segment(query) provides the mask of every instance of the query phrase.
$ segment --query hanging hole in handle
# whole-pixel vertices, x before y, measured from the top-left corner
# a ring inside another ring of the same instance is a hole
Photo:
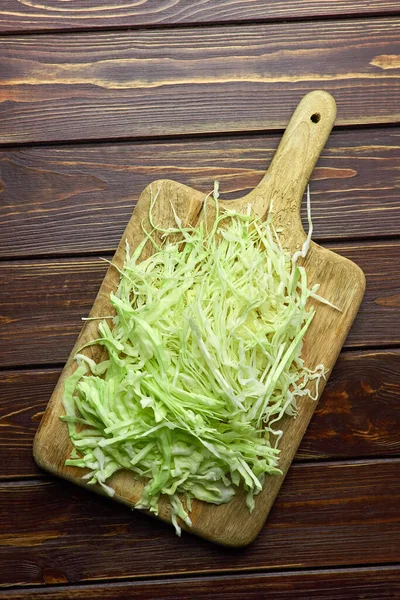
[[[313,113],[315,114],[311,115],[310,120],[314,123],[318,123],[320,121],[321,117],[320,113]]]

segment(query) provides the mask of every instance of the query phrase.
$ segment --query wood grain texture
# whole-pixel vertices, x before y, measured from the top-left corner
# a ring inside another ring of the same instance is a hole
[[[0,484],[0,559],[1,563],[0,582],[4,585],[34,585],[47,583],[58,584],[120,578],[133,578],[162,575],[206,573],[299,568],[383,564],[397,561],[400,541],[399,506],[399,488],[400,460],[393,459],[343,463],[293,465],[286,479],[266,525],[257,540],[247,548],[238,550],[223,548],[185,533],[180,540],[167,525],[66,482],[45,480]]]
[[[331,569],[324,571],[305,571],[258,575],[238,575],[177,579],[165,579],[157,581],[104,584],[77,586],[53,586],[46,588],[31,588],[23,590],[11,590],[0,594],[0,599],[19,600],[40,600],[48,598],[52,600],[134,600],[174,599],[189,600],[204,600],[217,597],[221,600],[257,600],[268,598],[275,600],[348,600],[393,600],[400,596],[400,568],[395,566],[348,569]]]
[[[282,129],[301,97],[307,92],[321,87],[334,94],[338,107],[338,125],[398,122],[400,115],[397,99],[399,92],[399,18],[380,18],[364,20],[320,21],[296,24],[296,36],[291,23],[203,28],[107,33],[5,37],[0,40],[0,53],[4,59],[1,80],[0,140],[4,143],[19,143],[39,141],[118,138]]]
[[[0,363],[3,367],[28,364],[52,364],[64,361],[82,324],[81,318],[87,316],[106,271],[106,265],[102,260],[84,259],[70,260],[66,259],[59,261],[45,261],[0,263],[0,280],[7,286],[2,288],[2,304],[0,336]]]
[[[315,307],[315,314],[302,343],[302,358],[307,369],[314,369],[322,363],[329,376],[360,305],[365,289],[365,276],[357,265],[345,258],[311,242],[305,258],[300,257],[306,238],[300,217],[300,206],[306,185],[333,126],[336,115],[336,105],[332,96],[323,91],[314,91],[303,98],[292,115],[282,139],[266,174],[256,188],[242,198],[234,201],[233,206],[237,212],[247,212],[249,205],[259,218],[265,219],[269,211],[273,212],[275,224],[283,247],[293,256],[296,251],[307,274],[307,286],[311,288],[318,283],[318,293],[341,309],[336,309],[311,300],[310,304]],[[156,222],[164,230],[174,226],[178,217],[185,226],[201,222],[212,230],[216,212],[203,207],[204,196],[201,192],[170,180],[158,180],[145,189],[141,195],[98,293],[90,313],[93,320],[87,321],[83,327],[50,400],[35,438],[33,451],[36,462],[43,468],[76,484],[87,486],[80,469],[64,465],[72,449],[67,427],[59,418],[64,412],[63,404],[64,384],[76,369],[75,353],[82,348],[84,353],[97,363],[104,360],[104,348],[91,344],[98,336],[98,318],[114,313],[109,296],[117,288],[125,258],[127,240],[132,249],[139,247],[143,240],[147,243],[141,250],[141,261],[154,252],[154,245],[144,235]],[[263,489],[256,498],[254,510],[250,514],[246,507],[246,491],[238,490],[230,502],[219,506],[194,499],[190,511],[190,531],[202,537],[229,546],[243,546],[252,542],[263,526],[317,404],[311,398],[304,397],[299,404],[299,413],[296,419],[283,418],[278,424],[283,433],[279,445],[281,474],[266,479]],[[107,481],[114,491],[113,498],[133,508],[141,499],[145,481],[134,479],[129,471],[121,470]],[[171,506],[167,497],[160,497],[156,515],[163,520],[171,522]],[[325,383],[321,381],[317,389],[312,383],[309,388],[319,398]],[[233,203],[220,201],[220,210],[231,208]],[[105,493],[99,485],[89,487],[94,491]],[[158,201],[151,205],[155,193]]]
[[[69,258],[68,259],[0,262],[0,281],[5,283],[2,287],[0,340],[0,363],[5,367],[64,363],[82,326],[81,318],[87,316],[106,272],[106,264],[98,258]],[[326,245],[332,250],[352,260],[365,271],[367,279],[367,288],[360,311],[346,340],[345,348],[364,347],[394,346],[400,344],[400,305],[398,271],[400,259],[400,241],[380,243],[344,244]]]
[[[221,179],[223,198],[240,198],[257,184],[280,138],[272,130],[282,129],[293,107],[306,90],[321,86],[331,90],[338,102],[340,124],[369,126],[334,131],[313,175],[312,196],[315,239],[350,257],[367,271],[368,289],[362,310],[333,373],[270,518],[259,539],[246,550],[222,550],[186,534],[180,542],[167,527],[66,483],[50,481],[40,472],[41,481],[0,483],[0,581],[25,588],[0,591],[0,598],[76,598],[259,598],[315,600],[382,600],[400,598],[398,567],[353,567],[399,561],[398,497],[399,461],[386,460],[354,462],[354,457],[399,457],[399,349],[362,351],[353,348],[400,345],[399,243],[387,241],[399,235],[398,129],[370,125],[398,122],[399,19],[386,17],[399,14],[399,0],[291,0],[124,0],[114,3],[103,0],[43,1],[3,0],[0,9],[0,33],[32,33],[0,41],[0,143],[58,142],[53,146],[11,148],[0,152],[0,258],[11,260],[0,266],[0,365],[40,365],[44,367],[0,372],[0,478],[31,478],[40,473],[31,458],[32,436],[61,370],[44,366],[64,362],[106,271],[93,254],[112,256],[142,188],[155,178],[169,177],[208,193],[214,179]],[[322,458],[351,459],[352,463],[314,463]],[[86,140],[97,144],[57,145],[61,141]],[[120,31],[105,33],[86,31],[109,28]],[[132,581],[149,576],[151,581]]]
[[[400,308],[399,279],[398,271],[395,271],[394,266],[399,264],[400,241],[395,241],[391,243],[381,243],[343,246],[339,249],[341,253],[351,260],[355,260],[363,270],[368,280],[368,301],[363,303],[355,323],[349,335],[346,343],[348,347],[362,346],[366,347],[380,344],[379,340],[386,336],[386,344],[394,346],[400,344],[399,312]],[[387,338],[385,332],[390,332]]]
[[[336,17],[352,15],[360,16],[392,14],[400,12],[398,0],[359,0],[353,4],[345,0],[337,0],[333,3],[322,3],[318,0],[293,0],[289,3],[285,0],[207,0],[200,3],[195,0],[147,0],[133,2],[126,0],[117,4],[103,0],[95,0],[89,5],[83,0],[76,0],[64,8],[57,0],[48,0],[44,2],[27,2],[23,0],[3,0],[0,16],[0,32],[15,32],[91,28],[157,26],[171,25],[221,23],[236,21],[244,22],[257,20],[268,21],[276,19],[293,19],[319,17]]]
[[[343,352],[337,362],[297,453],[296,460],[303,460],[330,458],[353,458],[365,456],[389,456],[396,455],[400,446],[400,433],[398,425],[400,421],[400,350],[388,351]]]
[[[39,147],[0,151],[0,257],[9,257],[54,254],[62,255],[80,252],[111,252],[115,249],[140,193],[154,178],[166,176],[207,193],[211,190],[215,179],[220,181],[221,198],[233,199],[244,195],[258,184],[278,144],[279,136],[263,136],[189,140],[185,142],[135,143]],[[319,241],[396,236],[400,230],[400,182],[396,174],[400,168],[400,132],[396,129],[337,130],[332,133],[312,175],[311,191],[314,239]],[[305,205],[303,201],[302,216],[306,224]]]
[[[400,350],[391,351],[347,352],[341,354],[338,360],[295,457],[295,461],[326,459],[373,457],[400,457],[400,433],[398,425],[400,418]],[[26,370],[0,372],[0,422],[1,430],[0,453],[0,479],[32,477],[43,474],[33,460],[32,451],[33,438],[62,369]]]
[[[1,390],[0,403],[0,479],[14,479],[37,476],[41,473],[33,459],[32,453],[33,439],[45,408],[58,379],[61,369],[48,369],[46,370],[30,370],[4,371],[0,372],[0,386]]]

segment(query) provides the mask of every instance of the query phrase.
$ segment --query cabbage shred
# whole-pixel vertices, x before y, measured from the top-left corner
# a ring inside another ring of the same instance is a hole
[[[325,374],[323,364],[308,370],[301,357],[302,341],[315,313],[307,304],[310,297],[322,300],[316,293],[318,286],[308,289],[306,271],[282,247],[273,223],[273,212],[263,221],[253,215],[229,211],[219,214],[216,194],[216,217],[210,232],[201,221],[196,227],[184,227],[176,215],[176,227],[164,231],[150,220],[154,228],[145,240],[161,234],[163,242],[148,259],[140,260],[144,242],[131,254],[128,244],[118,289],[109,296],[117,316],[99,323],[99,338],[94,342],[107,350],[108,358],[98,365],[80,351],[75,357],[78,367],[66,382],[63,400],[65,416],[74,450],[66,464],[89,469],[83,477],[91,484],[100,484],[109,495],[115,492],[107,480],[123,468],[146,482],[137,506],[157,514],[160,495],[168,496],[175,530],[180,534],[179,516],[189,527],[192,498],[217,504],[229,502],[241,486],[246,490],[248,510],[254,509],[254,498],[262,489],[266,476],[280,474],[278,442],[283,434],[279,424],[284,415],[296,416],[298,400],[304,395],[317,399],[319,382]],[[311,380],[316,390],[314,397],[309,388]]]

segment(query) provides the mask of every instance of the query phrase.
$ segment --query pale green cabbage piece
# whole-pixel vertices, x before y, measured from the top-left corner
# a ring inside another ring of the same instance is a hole
[[[138,507],[157,513],[160,495],[169,496],[173,524],[180,535],[179,517],[190,527],[191,498],[218,504],[229,502],[241,485],[247,492],[247,503],[250,512],[267,476],[279,474],[280,421],[284,415],[296,416],[298,400],[303,396],[311,396],[309,381],[314,380],[317,398],[318,384],[325,373],[323,364],[309,371],[301,358],[302,341],[314,315],[314,310],[305,307],[310,296],[325,301],[316,294],[318,286],[308,289],[306,271],[292,257],[283,250],[273,224],[273,212],[264,222],[250,214],[239,214],[232,211],[218,214],[218,194],[215,189],[216,218],[212,230],[207,232],[202,223],[195,227],[184,227],[177,216],[175,228],[163,232],[163,246],[146,260],[140,261],[143,244],[131,254],[128,246],[118,289],[109,296],[116,313],[111,328],[105,318],[99,325],[99,339],[95,342],[107,349],[108,359],[98,365],[80,352],[75,357],[78,368],[66,382],[63,400],[65,415],[74,449],[66,464],[89,469],[84,477],[91,484],[99,483],[110,496],[115,492],[106,481],[121,468],[146,481]],[[308,252],[308,238],[302,252]]]

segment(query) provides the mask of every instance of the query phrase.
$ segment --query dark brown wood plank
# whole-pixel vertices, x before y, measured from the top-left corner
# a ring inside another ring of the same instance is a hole
[[[0,52],[3,64],[1,83],[0,141],[4,143],[159,136],[198,133],[249,131],[283,128],[301,97],[308,91],[321,87],[333,93],[339,106],[337,124],[393,123],[400,119],[399,104],[398,44],[400,18],[381,18],[365,20],[319,21],[296,24],[295,31],[291,23],[203,28],[100,33],[0,38]]]
[[[95,579],[128,577],[132,578],[161,575],[227,572],[281,568],[305,568],[352,565],[364,566],[396,562],[400,540],[399,510],[400,492],[398,481],[400,473],[400,459],[359,462],[293,465],[286,479],[265,527],[256,541],[245,549],[222,548],[188,534],[179,539],[170,527],[67,482],[48,480],[2,483],[0,487],[0,560],[2,565],[0,581],[3,585],[57,583],[76,583]]]
[[[34,461],[32,451],[33,439],[46,406],[62,369],[49,369],[47,370],[29,370],[7,371],[0,372],[0,386],[1,390],[0,403],[0,479],[29,477],[38,476],[41,472]]]
[[[341,354],[294,460],[299,461],[327,458],[395,457],[400,455],[400,433],[398,425],[400,421],[400,351],[345,352]],[[33,461],[32,452],[33,438],[42,415],[60,374],[60,369],[30,370],[6,371],[0,373],[0,432],[0,479],[34,477],[42,473]]]
[[[400,262],[400,241],[394,241],[390,243],[382,243],[340,246],[332,246],[331,248],[358,264],[364,272],[367,280],[367,289],[359,311],[345,343],[345,347],[370,347],[382,345],[398,345],[400,341],[400,283],[398,269]]]
[[[0,363],[3,367],[28,364],[51,364],[65,361],[82,325],[81,318],[87,316],[106,271],[106,263],[98,259],[65,260],[46,262],[48,261],[0,263],[0,279],[3,283],[1,314],[2,325],[0,329]]]
[[[106,263],[98,259],[80,259],[72,260],[65,259],[57,261],[45,261],[0,263],[0,281],[4,282],[1,309],[2,326],[0,330],[0,363],[3,367],[30,364],[51,364],[64,362],[71,347],[82,325],[81,318],[87,316],[107,268]]]
[[[348,0],[336,0],[330,4],[317,0],[262,0],[205,0],[200,3],[196,0],[144,0],[140,2],[121,2],[117,4],[100,0],[95,0],[88,5],[84,0],[75,0],[64,8],[57,0],[52,0],[45,3],[28,3],[17,0],[4,0],[0,14],[0,33],[42,30],[91,29],[113,27],[128,27],[220,23],[236,21],[244,22],[257,20],[270,21],[277,19],[303,19],[315,17],[336,17],[352,15],[360,16],[393,14],[399,12],[399,0],[360,0],[351,4]]]
[[[238,575],[159,580],[144,582],[130,582],[77,586],[52,586],[48,588],[33,588],[0,592],[0,598],[15,600],[41,600],[47,598],[54,600],[124,600],[128,599],[152,600],[156,599],[204,600],[216,597],[221,600],[258,600],[265,598],[276,600],[347,600],[394,600],[400,596],[400,568],[396,565],[383,567],[291,572],[256,575]]]
[[[74,260],[68,259],[0,262],[0,281],[4,282],[2,288],[0,343],[0,362],[2,366],[44,365],[65,362],[82,325],[81,317],[87,317],[107,268],[107,264],[97,258],[79,258]],[[398,266],[400,262],[400,242],[373,243],[326,246],[358,263],[367,276],[367,290],[359,313],[345,343],[345,347],[375,347],[400,344],[400,304]]]
[[[159,177],[167,177],[209,193],[216,178],[221,182],[221,198],[237,198],[243,196],[258,184],[278,144],[280,136],[262,136],[189,140],[185,142],[136,143],[39,147],[0,151],[0,257],[113,251],[117,245],[139,195],[148,184]],[[314,239],[318,241],[365,238],[395,235],[400,231],[400,182],[397,176],[400,165],[400,130],[393,128],[337,131],[333,132],[313,174],[311,187]]]
[[[296,460],[305,460],[327,458],[351,458],[367,456],[397,456],[400,449],[400,350],[393,351],[345,352],[340,355],[297,453]]]

